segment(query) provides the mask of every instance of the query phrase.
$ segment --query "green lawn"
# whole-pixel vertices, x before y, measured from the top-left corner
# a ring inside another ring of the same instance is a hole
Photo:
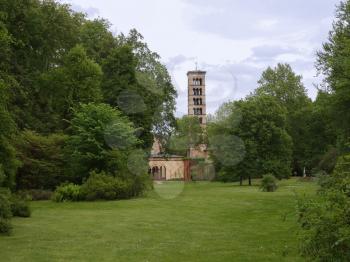
[[[106,202],[56,203],[48,201],[32,203],[32,218],[13,218],[14,231],[11,237],[0,236],[0,261],[148,261],[304,261],[298,255],[298,226],[296,222],[295,201],[295,194],[314,193],[315,185],[310,182],[299,182],[295,179],[282,182],[277,192],[271,193],[260,192],[257,187],[239,186],[235,184],[229,184],[198,182],[184,185],[179,182],[171,182],[156,186],[156,190],[143,198],[130,200]]]

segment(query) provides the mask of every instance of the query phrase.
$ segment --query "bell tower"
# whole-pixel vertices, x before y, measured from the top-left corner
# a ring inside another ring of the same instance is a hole
[[[188,116],[197,116],[199,119],[201,125],[204,126],[206,125],[206,99],[205,78],[206,72],[204,71],[197,70],[193,71],[189,71],[187,74],[188,80]]]

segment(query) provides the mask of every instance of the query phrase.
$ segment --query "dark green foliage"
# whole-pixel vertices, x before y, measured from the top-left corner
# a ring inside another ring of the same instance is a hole
[[[341,156],[333,173],[331,176],[327,176],[320,180],[321,189],[318,194],[317,198],[300,200],[298,205],[299,215],[299,221],[303,230],[301,242],[301,250],[303,254],[317,261],[349,261],[350,257],[350,224],[349,220],[350,214],[350,155]]]
[[[19,158],[21,160],[22,164],[18,171],[16,179],[17,188],[18,190],[39,189],[54,190],[57,186],[70,179],[64,173],[64,165],[65,167],[63,152],[63,148],[67,139],[67,136],[62,134],[52,134],[47,137],[27,130],[22,132],[19,140],[17,141],[16,146]]]
[[[12,144],[13,140],[15,136],[16,128],[11,116],[7,109],[8,103],[8,93],[9,91],[6,85],[2,80],[0,76],[0,132],[0,187],[3,186],[13,189],[15,185],[15,179],[16,173],[19,163],[16,158],[16,152]]]
[[[209,146],[214,163],[219,171],[224,171],[225,176],[220,176],[226,181],[237,181],[238,178],[260,177],[264,174],[271,173],[279,178],[285,178],[290,176],[291,155],[292,147],[291,139],[286,130],[286,113],[285,108],[278,103],[274,97],[261,95],[250,97],[246,99],[224,105],[225,110],[221,109],[208,126]]]
[[[13,228],[9,219],[7,219],[0,217],[0,234],[10,235],[12,231],[12,227]]]
[[[262,191],[267,192],[272,192],[276,191],[277,187],[277,181],[276,177],[271,174],[267,174],[265,175],[264,175],[261,181],[261,183],[260,187]]]
[[[18,193],[22,198],[35,201],[45,200],[49,200],[52,198],[53,192],[49,190],[33,189],[30,190],[20,191]]]
[[[13,216],[22,217],[30,217],[31,215],[31,210],[28,201],[25,200],[20,198],[17,196],[13,196],[11,200],[11,208],[12,214]]]
[[[55,191],[52,197],[52,200],[56,202],[76,201],[84,200],[85,198],[84,194],[82,193],[81,186],[70,183],[71,184],[65,184],[58,187]]]
[[[330,32],[328,42],[323,44],[323,49],[318,54],[317,68],[325,77],[326,92],[329,94],[329,110],[332,117],[332,122],[338,133],[338,143],[341,147],[344,146],[350,136],[350,112],[349,108],[350,100],[350,80],[349,76],[350,68],[350,28],[349,23],[350,5],[350,1],[346,0],[341,2],[337,8],[336,15],[336,19],[333,24],[333,28]]]
[[[62,65],[50,70],[41,76],[41,88],[39,94],[42,106],[37,114],[45,123],[44,132],[64,130],[68,125],[67,121],[71,120],[73,108],[78,107],[79,103],[99,102],[102,98],[101,90],[100,88],[102,73],[100,66],[90,59],[82,46],[78,45],[69,51],[67,55],[63,57]]]
[[[8,219],[12,217],[11,206],[11,195],[9,191],[5,189],[0,188],[0,218]]]
[[[306,90],[301,81],[302,77],[294,73],[289,64],[279,64],[274,68],[269,68],[264,71],[258,83],[259,85],[254,94],[256,96],[266,95],[274,97],[282,107],[286,108],[286,129],[289,135],[291,136],[293,144],[293,157],[292,166],[293,172],[302,175],[304,167],[311,169],[312,152],[310,152],[310,139],[312,135],[310,132],[310,128],[312,109],[312,104],[311,99],[307,97]]]

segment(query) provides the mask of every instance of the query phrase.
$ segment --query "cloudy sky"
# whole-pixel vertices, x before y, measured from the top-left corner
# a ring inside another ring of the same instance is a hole
[[[73,9],[87,13],[91,19],[98,17],[107,18],[112,24],[112,30],[116,33],[122,32],[127,33],[130,29],[135,28],[144,35],[146,41],[152,50],[160,54],[163,62],[168,68],[179,95],[177,102],[177,116],[187,113],[187,91],[186,71],[194,69],[197,61],[199,69],[207,71],[207,98],[208,112],[213,113],[222,102],[241,98],[248,94],[256,87],[256,83],[264,69],[269,66],[274,66],[280,62],[290,63],[295,71],[303,76],[303,81],[310,97],[314,98],[317,91],[314,85],[320,83],[321,78],[316,76],[316,72],[314,68],[315,54],[326,40],[334,17],[335,6],[340,2],[337,0],[183,0],[60,0],[72,5]]]

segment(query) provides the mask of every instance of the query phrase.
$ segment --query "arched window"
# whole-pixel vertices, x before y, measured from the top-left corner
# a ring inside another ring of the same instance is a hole
[[[202,105],[202,98],[199,99],[199,104]]]
[[[200,116],[199,121],[199,123],[202,124],[203,122],[203,120]]]
[[[200,87],[199,91],[199,95],[202,95],[202,89]]]

